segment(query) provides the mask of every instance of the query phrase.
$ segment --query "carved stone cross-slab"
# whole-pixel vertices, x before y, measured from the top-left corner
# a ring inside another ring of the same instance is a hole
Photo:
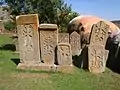
[[[40,24],[39,31],[40,29],[40,41],[41,55],[41,59],[44,64],[53,65],[55,62],[55,49],[58,43],[58,32],[57,25],[55,24]]]
[[[58,36],[58,43],[69,43],[69,33],[59,33]]]
[[[21,63],[30,64],[35,64],[40,62],[40,58],[39,43],[39,39],[38,41],[39,37],[38,29],[39,25],[38,16],[37,14],[30,14],[28,15],[21,15],[16,17],[17,28],[18,34],[18,41],[19,45],[20,57]]]
[[[74,56],[75,55],[80,55],[81,51],[81,42],[80,35],[75,31],[71,33],[70,36],[70,43],[72,51],[72,55]]]
[[[59,43],[57,47],[57,55],[58,65],[72,65],[72,57],[71,48],[70,44],[66,43]]]
[[[88,49],[88,61],[89,71],[93,73],[101,73],[105,71],[106,60],[105,49],[105,45],[107,40],[108,34],[108,32],[109,26],[102,21],[101,21],[96,24],[94,24],[91,31],[90,42]]]

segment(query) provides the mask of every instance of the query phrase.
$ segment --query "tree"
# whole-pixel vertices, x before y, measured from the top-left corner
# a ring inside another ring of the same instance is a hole
[[[14,17],[14,19],[16,15],[27,14],[32,14],[37,13],[39,15],[39,19],[40,23],[50,23],[57,24],[60,30],[62,31],[63,29],[63,27],[67,27],[68,22],[73,18],[79,15],[78,13],[72,11],[71,6],[72,5],[68,5],[62,0],[6,0],[6,1],[10,7],[11,13]],[[76,14],[73,14],[74,13]]]
[[[6,21],[8,22],[4,22],[4,26],[6,30],[11,31],[16,29],[16,27],[15,23],[14,23],[10,21]]]

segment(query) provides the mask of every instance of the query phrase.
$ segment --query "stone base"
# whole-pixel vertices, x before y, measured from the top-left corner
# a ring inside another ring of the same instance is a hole
[[[100,71],[101,70],[95,69],[97,70],[94,69],[90,71],[89,69],[89,71],[94,74],[98,74],[106,72],[105,71],[105,67],[104,69]]]
[[[57,71],[68,73],[72,73],[73,71],[73,65],[58,65],[57,67]]]
[[[73,70],[73,65],[53,65],[41,64],[43,63],[39,64],[31,64],[19,63],[17,67],[18,69],[27,70],[36,70],[49,71],[58,71],[67,73],[71,73]]]
[[[15,52],[12,53],[14,54],[19,54],[19,51],[15,51]]]

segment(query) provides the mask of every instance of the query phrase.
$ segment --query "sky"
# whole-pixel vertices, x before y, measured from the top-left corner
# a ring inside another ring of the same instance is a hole
[[[79,15],[92,15],[97,16],[104,19],[109,20],[120,20],[120,0],[64,0],[67,4],[72,6],[73,11],[75,11],[79,13],[81,14]],[[0,0],[0,2],[4,2],[6,0]]]
[[[72,10],[77,12],[81,14],[79,15],[92,15],[97,16],[104,19],[109,20],[120,20],[120,0],[65,0],[65,1],[69,6],[71,3],[72,9]]]

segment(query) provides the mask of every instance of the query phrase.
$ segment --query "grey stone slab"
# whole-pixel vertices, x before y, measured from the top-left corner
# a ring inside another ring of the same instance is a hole
[[[70,43],[72,51],[72,55],[75,56],[76,55],[80,55],[81,51],[81,42],[80,35],[75,31],[71,33],[70,36]]]

